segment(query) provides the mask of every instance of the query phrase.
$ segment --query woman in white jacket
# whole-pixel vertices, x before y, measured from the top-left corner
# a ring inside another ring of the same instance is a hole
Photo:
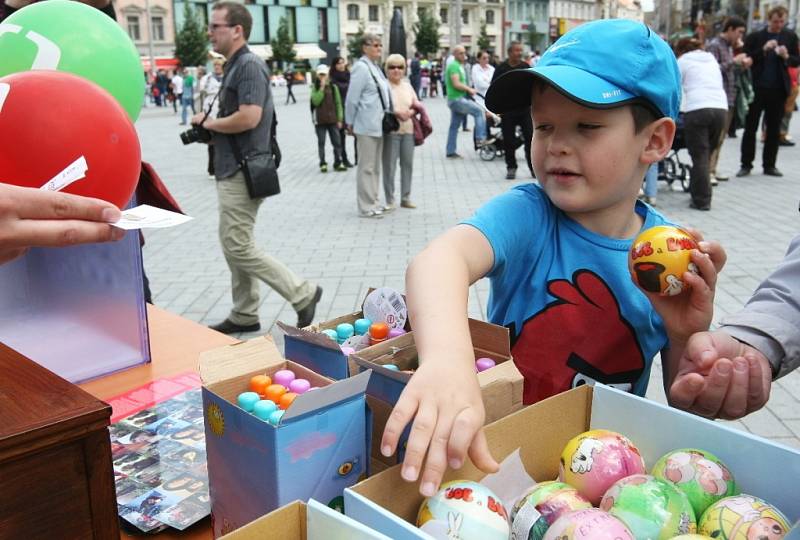
[[[712,191],[709,172],[710,164],[710,155],[715,147],[725,123],[727,112],[727,100],[718,63],[713,55],[703,50],[700,42],[693,38],[684,38],[679,41],[676,48],[683,92],[681,110],[684,114],[684,134],[686,145],[692,160],[692,169],[690,181],[691,208],[699,210],[710,210]]]

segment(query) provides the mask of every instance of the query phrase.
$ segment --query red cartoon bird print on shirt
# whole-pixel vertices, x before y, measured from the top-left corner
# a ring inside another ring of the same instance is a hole
[[[556,299],[526,321],[512,348],[512,354],[516,365],[525,378],[523,400],[524,404],[530,404],[582,384],[599,382],[630,391],[643,372],[645,366],[644,357],[633,328],[621,315],[618,302],[605,282],[596,274],[588,270],[578,270],[573,275],[573,281],[559,279],[548,282],[548,291]]]

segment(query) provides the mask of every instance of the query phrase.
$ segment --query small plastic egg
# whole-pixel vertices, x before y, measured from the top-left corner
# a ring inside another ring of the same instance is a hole
[[[273,401],[269,400],[259,400],[253,407],[252,413],[259,418],[266,421],[274,411],[278,409],[278,407]]]
[[[239,406],[243,409],[248,412],[252,412],[255,404],[259,401],[260,397],[258,393],[254,392],[244,392],[238,395],[237,401]]]

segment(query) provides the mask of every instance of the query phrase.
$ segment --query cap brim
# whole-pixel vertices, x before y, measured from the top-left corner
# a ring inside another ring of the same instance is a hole
[[[531,103],[531,90],[536,79],[544,81],[569,98],[589,108],[612,108],[628,102],[641,101],[637,97],[599,77],[575,67],[562,65],[549,65],[542,67],[536,67],[523,70],[515,70],[505,73],[492,83],[487,92],[485,100],[487,108],[496,114],[500,114],[529,107]]]

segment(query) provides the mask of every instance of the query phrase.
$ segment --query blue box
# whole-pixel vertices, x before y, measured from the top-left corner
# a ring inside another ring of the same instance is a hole
[[[354,484],[368,472],[369,440],[368,418],[365,395],[369,372],[336,383],[282,357],[270,338],[263,337],[205,352],[200,357],[210,494],[215,537],[227,533],[291,501],[314,498],[330,506],[341,508],[343,489]],[[272,374],[281,369],[290,369],[319,388],[298,396],[286,412],[278,426],[274,426],[241,409],[236,403],[238,394],[249,390],[250,377],[259,374]]]

